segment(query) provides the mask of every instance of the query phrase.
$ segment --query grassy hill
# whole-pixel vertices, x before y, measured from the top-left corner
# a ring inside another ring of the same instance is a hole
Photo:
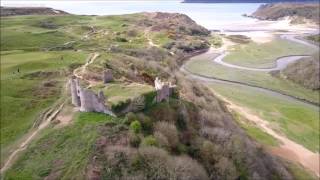
[[[319,23],[319,4],[317,3],[274,3],[270,4],[261,5],[251,16],[262,20],[278,20],[286,17],[290,17],[291,19],[291,23],[303,23],[305,19],[306,20],[309,20],[315,23]]]
[[[51,8],[39,7],[1,7],[0,15],[3,16],[8,16],[25,15],[65,15],[69,13],[60,10],[56,10]]]

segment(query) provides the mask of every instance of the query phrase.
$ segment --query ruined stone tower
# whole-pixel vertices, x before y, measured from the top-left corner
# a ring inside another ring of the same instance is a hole
[[[112,70],[108,69],[104,71],[103,74],[103,81],[104,83],[108,83],[112,81],[113,81],[113,77]]]
[[[99,112],[115,116],[111,109],[105,105],[105,97],[102,91],[101,91],[97,94],[93,91],[89,89],[83,88],[80,86],[79,81],[78,79],[74,77],[70,79],[70,88],[72,100],[72,104],[78,107],[80,107],[80,111],[85,112]]]
[[[81,105],[80,102],[79,91],[78,86],[79,88],[79,83],[78,79],[77,79],[73,77],[69,80],[70,86],[71,96],[72,100],[72,104],[78,107]]]
[[[155,88],[157,93],[156,98],[156,102],[168,101],[173,91],[173,88],[176,86],[171,85],[171,83],[166,82],[162,82],[157,76],[154,83],[155,83]]]

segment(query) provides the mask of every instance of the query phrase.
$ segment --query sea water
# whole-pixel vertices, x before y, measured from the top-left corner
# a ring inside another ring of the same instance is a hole
[[[140,0],[134,1],[31,1],[9,1],[1,0],[1,6],[24,6],[49,7],[65,11],[69,13],[81,15],[114,15],[127,14],[141,12],[159,12],[182,13],[187,15],[197,22],[199,24],[211,30],[233,29],[238,24],[250,24],[255,20],[242,15],[245,14],[250,14],[256,10],[261,4],[257,3],[183,3],[180,1],[144,1]]]

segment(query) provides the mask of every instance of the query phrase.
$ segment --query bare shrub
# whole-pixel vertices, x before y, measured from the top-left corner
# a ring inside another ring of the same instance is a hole
[[[178,132],[175,126],[176,125],[171,124],[167,122],[160,121],[155,124],[155,130],[159,132],[164,135],[167,139],[169,143],[171,148],[175,148],[178,145],[179,141]]]
[[[136,37],[138,34],[137,30],[133,29],[129,30],[128,29],[127,35],[130,37]]]
[[[222,157],[221,157],[215,166],[216,167],[216,171],[214,172],[218,173],[218,174],[215,175],[220,177],[220,179],[237,179],[238,175],[237,171],[234,165],[228,158]]]
[[[146,171],[145,172],[147,175],[148,179],[167,179],[188,180],[204,180],[208,179],[208,175],[202,166],[195,160],[187,156],[172,157],[165,151],[161,149],[154,147],[142,147],[144,148],[139,148],[139,152],[143,165],[142,165]]]
[[[136,134],[132,132],[131,132],[127,135],[129,135],[129,141],[131,146],[134,147],[138,147],[139,146],[141,142],[141,138]]]
[[[231,132],[225,129],[221,128],[212,128],[206,127],[202,129],[201,128],[201,132],[203,136],[215,142],[221,143],[222,144],[226,142],[230,137],[231,136]]]
[[[147,167],[146,172],[145,172],[149,180],[150,179],[170,179],[168,178],[173,176],[170,171],[171,168],[167,166],[170,166],[169,162],[170,158],[169,154],[165,151],[161,149],[154,147],[152,147],[148,146],[150,147],[145,147],[139,148],[139,153],[141,157],[143,165],[141,166],[146,167]]]
[[[170,145],[166,136],[164,136],[161,132],[157,132],[157,130],[154,134],[154,136],[156,139],[160,147],[166,148],[170,147]]]
[[[199,113],[199,117],[201,125],[202,128],[207,127],[222,127],[223,125],[221,117],[221,115],[216,113],[209,112],[206,110],[201,110]]]
[[[174,179],[181,180],[205,180],[209,179],[207,174],[204,168],[195,160],[187,156],[179,156],[181,157],[176,157],[172,159],[174,164]]]
[[[281,71],[285,77],[286,78],[290,80],[307,88],[315,90],[320,89],[320,68],[319,70],[320,63],[319,58],[319,54],[315,54],[311,57],[309,57],[302,59],[304,60],[297,61],[290,64],[284,69]]]

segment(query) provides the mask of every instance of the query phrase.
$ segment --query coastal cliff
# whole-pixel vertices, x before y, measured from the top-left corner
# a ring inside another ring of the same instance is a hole
[[[249,17],[253,17],[262,20],[274,20],[272,21],[279,20],[285,18],[290,18],[291,22],[291,23],[296,24],[305,23],[303,22],[310,21],[314,23],[319,23],[319,4],[317,3],[276,3],[274,4],[268,4],[262,5]]]

